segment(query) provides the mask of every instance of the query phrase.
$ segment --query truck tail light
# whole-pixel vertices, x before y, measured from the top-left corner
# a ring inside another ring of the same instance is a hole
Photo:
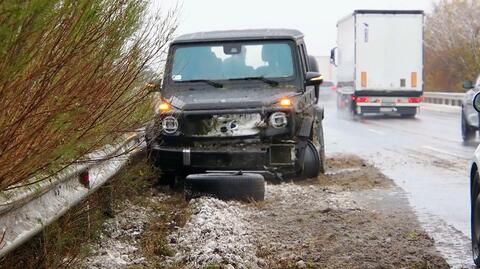
[[[423,97],[409,97],[408,100],[409,103],[421,103],[423,101]]]
[[[370,101],[368,97],[357,97],[356,100],[357,103],[369,103],[369,101]]]
[[[416,88],[417,86],[417,72],[412,72],[411,75],[411,84],[412,88]]]
[[[361,72],[361,86],[362,88],[366,88],[367,86],[367,72]]]

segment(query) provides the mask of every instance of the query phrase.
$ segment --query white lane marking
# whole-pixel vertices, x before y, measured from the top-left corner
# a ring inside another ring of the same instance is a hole
[[[385,135],[385,133],[384,132],[373,129],[368,129],[369,131],[379,135]]]
[[[429,146],[422,146],[422,148],[436,152],[443,154],[448,155],[459,158],[464,159],[468,159],[466,160],[470,159],[463,156],[449,152],[444,150]]]

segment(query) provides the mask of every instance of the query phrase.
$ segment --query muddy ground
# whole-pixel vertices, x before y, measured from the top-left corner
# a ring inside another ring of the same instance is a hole
[[[448,268],[449,266],[435,249],[433,240],[423,231],[410,208],[404,193],[376,169],[355,156],[335,155],[328,159],[328,167],[326,175],[303,182],[266,186],[266,201],[258,203],[225,202],[210,198],[195,199],[185,206],[170,194],[157,190],[151,191],[147,202],[136,204],[126,202],[118,209],[115,217],[104,224],[100,242],[92,246],[92,254],[80,264],[82,268],[301,268]]]

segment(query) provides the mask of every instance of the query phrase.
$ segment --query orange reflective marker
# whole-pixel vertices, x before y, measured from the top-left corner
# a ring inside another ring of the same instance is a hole
[[[366,88],[367,86],[367,72],[361,72],[361,86],[362,88]]]
[[[412,88],[416,88],[417,86],[417,72],[412,72],[411,75],[411,84]]]

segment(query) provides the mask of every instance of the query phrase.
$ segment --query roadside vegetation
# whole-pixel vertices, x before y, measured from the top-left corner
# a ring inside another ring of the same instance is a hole
[[[108,184],[90,196],[86,200],[63,216],[58,221],[47,227],[38,235],[0,261],[0,268],[20,268],[24,269],[37,268],[116,268],[108,262],[108,258],[119,253],[95,253],[96,248],[104,248],[106,252],[124,242],[128,242],[133,237],[139,247],[134,256],[140,256],[139,268],[157,268],[161,267],[158,256],[170,256],[174,254],[167,240],[167,235],[171,233],[176,226],[183,226],[189,217],[187,204],[181,194],[159,189],[157,182],[157,171],[146,161],[145,156],[141,156],[128,165]],[[132,263],[131,267],[136,269],[136,265]]]
[[[463,1],[455,0],[443,0],[434,4],[433,12],[427,16],[425,38],[425,86],[428,91],[463,91],[462,86],[462,81],[466,79],[475,80],[480,70],[480,2],[473,0],[467,0]]]
[[[25,1],[5,0],[0,3],[0,191],[25,184],[25,180],[34,176],[39,180],[49,177],[90,152],[116,140],[144,124],[151,115],[150,96],[144,84],[157,74],[162,63],[163,53],[176,28],[176,10],[153,12],[149,2],[144,0],[29,0]]]

